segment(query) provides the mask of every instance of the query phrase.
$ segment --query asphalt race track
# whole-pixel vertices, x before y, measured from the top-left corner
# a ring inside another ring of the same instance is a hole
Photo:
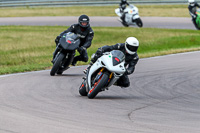
[[[78,89],[82,81],[83,74],[82,71],[85,67],[72,67],[61,76],[50,77],[49,70],[44,71],[32,72],[18,74],[4,75],[0,76],[0,132],[3,133],[104,133],[190,133],[200,133],[200,81],[199,83],[200,75],[200,52],[193,52],[187,53],[164,56],[141,59],[139,61],[134,74],[130,75],[131,86],[127,88],[123,88],[112,86],[109,90],[98,94],[95,99],[90,99],[79,95]]]
[[[130,75],[131,86],[127,88],[122,88],[113,86],[107,91],[99,93],[95,99],[90,99],[80,96],[78,90],[84,75],[82,71],[87,66],[76,67],[72,67],[61,76],[50,76],[50,70],[15,74],[5,75],[0,75],[0,133],[199,133],[200,131],[200,68],[200,52],[192,52],[190,53],[176,54],[172,55],[141,59],[139,61],[134,74]],[[77,23],[77,17],[26,17],[22,18],[0,18],[0,25],[64,25],[68,26],[73,23]],[[144,27],[166,28],[179,29],[194,29],[190,18],[171,18],[143,17]],[[117,17],[110,17],[106,18],[98,17],[91,17],[91,26],[123,26],[117,21]]]
[[[14,17],[0,18],[0,25],[49,25],[53,26],[58,25],[69,26],[74,23],[77,23],[78,19],[78,16],[74,17],[64,17],[66,16],[61,17],[57,16],[59,17]],[[179,29],[195,29],[195,28],[191,20],[191,18],[186,18],[182,17],[178,18],[172,17],[141,17],[142,21],[143,21],[144,27],[159,28]],[[120,27],[123,25],[118,21],[118,17],[90,17],[91,21],[91,23],[90,21],[92,27],[98,26],[101,27],[101,26],[108,27]]]

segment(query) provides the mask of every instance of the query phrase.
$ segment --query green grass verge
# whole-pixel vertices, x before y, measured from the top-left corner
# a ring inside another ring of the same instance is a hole
[[[44,7],[24,8],[0,8],[0,17],[18,17],[37,16],[79,16],[82,14],[86,14],[90,16],[116,16],[114,9],[118,8],[118,5],[114,6],[85,6],[65,7]],[[136,5],[139,9],[140,16],[150,16],[169,17],[190,17],[187,7],[187,5]]]
[[[52,65],[50,62],[52,58],[52,54],[55,48],[54,40],[56,36],[67,28],[63,26],[0,26],[0,74],[14,73],[18,72],[31,71],[36,70],[49,69]],[[127,37],[132,36],[137,37],[140,42],[140,46],[138,52],[140,58],[149,57],[174,53],[198,50],[200,49],[200,42],[199,31],[193,30],[183,30],[165,29],[143,28],[137,28],[115,27],[94,27],[93,29],[95,33],[92,46],[88,49],[89,57],[98,49],[96,48],[106,45],[113,45],[117,43],[123,43]],[[89,63],[78,62],[78,65],[88,64]]]

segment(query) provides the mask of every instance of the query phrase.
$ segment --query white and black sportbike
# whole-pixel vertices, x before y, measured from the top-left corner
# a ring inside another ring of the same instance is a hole
[[[71,32],[70,32],[63,34],[63,35],[60,39],[58,44],[53,54],[54,57],[52,62],[53,64],[53,66],[50,72],[50,75],[53,76],[57,73],[58,74],[62,74],[63,72],[64,71],[69,68],[69,66],[73,60],[75,55],[75,50],[79,47],[80,43],[80,38],[75,34]]]
[[[88,68],[85,79],[83,77],[84,80],[81,85],[79,89],[79,92],[81,96],[89,96],[87,97],[91,99],[93,98],[100,92],[105,90],[112,85],[125,73],[126,69],[124,65],[125,63],[125,57],[124,53],[118,50],[114,50],[110,52],[105,52],[92,66]]]
[[[125,16],[125,22],[124,22],[119,19],[122,24],[126,27],[130,26],[131,25],[135,25],[133,26],[137,25],[138,27],[142,27],[143,25],[143,23],[139,15],[139,11],[137,7],[131,4],[125,8],[124,11],[126,13]],[[115,9],[115,12],[120,18],[123,14],[123,12],[120,12],[120,8],[116,8],[118,9]]]

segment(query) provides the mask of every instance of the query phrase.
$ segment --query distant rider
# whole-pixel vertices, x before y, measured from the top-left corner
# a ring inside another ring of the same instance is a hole
[[[196,9],[197,7],[200,8],[200,5],[196,2],[194,1],[196,0],[188,0],[189,6],[188,5],[189,12],[192,17],[192,20],[195,26],[196,27],[197,27],[196,20],[197,15],[196,14]]]
[[[78,20],[78,24],[74,24],[69,27],[68,29],[63,32],[55,39],[56,45],[58,44],[59,40],[63,35],[65,33],[72,32],[79,36],[81,41],[81,43],[78,49],[77,49],[80,54],[80,55],[75,57],[72,63],[73,66],[75,66],[77,62],[78,61],[82,61],[86,62],[88,61],[88,57],[87,48],[89,48],[91,46],[94,34],[94,33],[91,27],[90,28],[89,17],[86,15],[81,15]]]
[[[122,13],[122,16],[120,17],[124,24],[125,22],[125,14],[128,12],[124,12],[124,10],[126,7],[127,4],[129,7],[129,2],[128,4],[127,0],[121,0],[121,3],[119,5],[120,12]]]
[[[98,48],[98,49],[95,54],[91,60],[90,66],[86,69],[84,70],[85,74],[87,71],[94,62],[100,57],[101,57],[104,52],[109,52],[113,50],[118,50],[122,51],[125,55],[125,67],[127,67],[125,74],[118,80],[116,85],[118,86],[125,87],[129,87],[130,85],[129,79],[128,76],[129,75],[133,73],[135,69],[135,67],[139,59],[137,52],[137,50],[139,46],[139,41],[134,37],[128,37],[125,42],[126,43],[118,43],[114,45],[110,46],[105,46]]]

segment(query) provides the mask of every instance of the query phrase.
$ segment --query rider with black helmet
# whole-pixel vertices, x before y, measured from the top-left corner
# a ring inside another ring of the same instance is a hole
[[[119,6],[120,10],[120,12],[124,14],[121,16],[121,20],[125,23],[125,16],[126,12],[125,14],[124,9],[127,7],[125,6],[130,4],[126,1],[128,0],[121,0],[120,5],[119,3],[120,8]]]
[[[121,3],[119,4],[120,6],[120,11],[122,11],[123,13],[123,10],[127,7],[125,6],[130,4],[126,1],[128,0],[121,0]]]
[[[63,32],[58,36],[57,37],[55,40],[56,44],[58,44],[59,40],[64,33],[72,32],[76,34],[80,37],[81,43],[78,49],[77,49],[80,54],[80,55],[75,57],[72,63],[73,66],[75,66],[77,62],[78,61],[82,61],[86,62],[88,61],[88,57],[87,48],[89,48],[91,45],[93,39],[94,33],[91,27],[90,28],[89,17],[86,15],[81,15],[78,20],[78,24],[75,24],[71,25],[68,29]]]

